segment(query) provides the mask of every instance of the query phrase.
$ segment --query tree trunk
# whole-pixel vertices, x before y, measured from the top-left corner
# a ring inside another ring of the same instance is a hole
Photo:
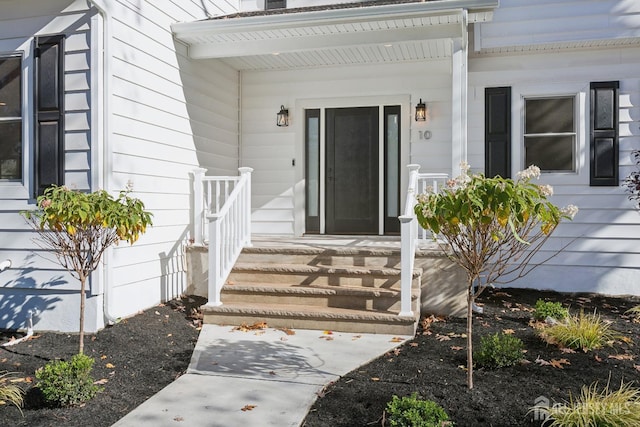
[[[81,286],[80,295],[80,308],[79,331],[79,354],[83,354],[84,348],[84,318],[85,300],[85,296],[86,278],[84,275],[80,277]]]
[[[468,288],[467,303],[467,381],[468,389],[473,389],[473,346],[472,337],[473,315],[474,296],[473,289],[473,283],[472,281]]]

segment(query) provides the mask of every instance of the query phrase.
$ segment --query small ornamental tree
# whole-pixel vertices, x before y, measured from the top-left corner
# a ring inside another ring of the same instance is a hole
[[[550,186],[531,183],[532,178],[538,178],[540,174],[539,168],[532,166],[518,174],[517,180],[505,179],[500,177],[488,178],[480,174],[467,174],[468,166],[463,163],[461,176],[448,182],[446,188],[437,194],[430,192],[419,195],[415,211],[419,223],[422,227],[445,239],[440,248],[467,273],[467,384],[469,389],[473,388],[472,312],[475,300],[487,286],[497,282],[500,277],[510,276],[521,277],[530,271],[530,261],[563,218],[572,219],[578,209],[571,205],[561,210],[546,199],[554,192]]]
[[[122,191],[116,199],[104,190],[88,193],[76,191],[60,186],[53,186],[46,189],[43,195],[37,198],[37,210],[22,212],[28,223],[39,235],[33,240],[43,249],[53,251],[60,265],[71,273],[80,283],[79,353],[82,354],[84,349],[84,314],[86,283],[92,272],[97,268],[106,249],[122,240],[133,244],[152,222],[151,218],[152,214],[144,210],[144,205],[142,201],[128,196],[128,191]]]

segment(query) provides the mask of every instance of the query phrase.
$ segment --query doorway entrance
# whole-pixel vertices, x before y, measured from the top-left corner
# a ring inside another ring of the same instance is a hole
[[[324,110],[324,138],[321,142],[320,110],[306,110],[305,148],[306,208],[306,233],[321,233],[320,216],[324,215],[324,234],[363,234],[367,235],[392,234],[399,232],[399,162],[400,143],[399,106],[328,108]]]

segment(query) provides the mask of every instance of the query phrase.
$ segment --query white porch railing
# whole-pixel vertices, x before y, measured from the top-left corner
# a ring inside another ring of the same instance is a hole
[[[193,171],[194,179],[194,244],[201,245],[208,241],[208,300],[207,305],[217,306],[221,305],[220,294],[226,280],[243,247],[251,245],[251,178],[252,168],[245,167],[239,168],[240,176],[205,176],[206,169],[197,169]]]
[[[413,273],[415,258],[416,242],[418,238],[425,239],[427,235],[427,231],[418,226],[414,208],[417,202],[416,197],[419,194],[428,190],[436,192],[445,185],[448,178],[448,174],[434,173],[418,173],[420,166],[416,164],[408,164],[409,174],[408,186],[404,213],[399,218],[401,225],[401,307],[399,315],[404,316],[413,316],[413,312],[411,302]]]

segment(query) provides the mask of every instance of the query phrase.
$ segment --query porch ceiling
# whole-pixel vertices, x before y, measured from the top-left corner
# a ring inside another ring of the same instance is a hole
[[[462,38],[466,32],[468,23],[489,21],[497,4],[496,0],[442,0],[425,2],[364,7],[352,9],[337,9],[279,14],[210,19],[203,21],[173,24],[172,29],[176,38],[188,45],[190,57],[195,59],[218,58],[239,70],[271,70],[361,64],[373,64],[427,60],[451,56],[452,49],[451,40]]]

